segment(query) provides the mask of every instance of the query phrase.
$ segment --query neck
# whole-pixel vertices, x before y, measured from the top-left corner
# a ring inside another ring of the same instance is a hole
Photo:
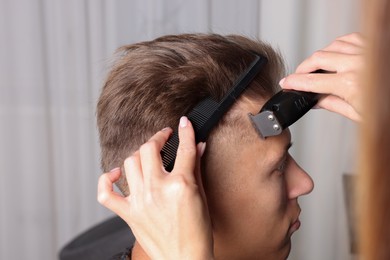
[[[134,260],[150,260],[150,259],[143,249],[139,244],[137,241],[136,241],[132,250],[132,255],[131,259]]]

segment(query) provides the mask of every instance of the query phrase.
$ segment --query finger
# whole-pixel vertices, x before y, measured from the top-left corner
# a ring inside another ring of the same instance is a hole
[[[202,142],[201,142],[197,144],[197,156],[195,170],[195,177],[196,183],[199,188],[200,193],[202,197],[204,203],[207,205],[207,202],[203,184],[201,170],[201,160],[206,148],[206,143]]]
[[[282,88],[287,89],[292,89],[301,91],[312,92],[323,94],[333,94],[338,96],[343,97],[345,93],[347,84],[343,81],[346,79],[338,74],[323,74],[317,73],[315,74],[292,74],[286,77],[281,84]]]
[[[351,70],[351,68],[354,68],[361,63],[361,56],[359,55],[344,54],[340,53],[324,51],[320,49],[307,59],[300,64],[297,68],[295,73],[309,73],[321,69],[331,72],[340,72],[348,70]]]
[[[362,46],[354,44],[353,43],[341,40],[336,40],[323,49],[321,50],[329,52],[334,52],[348,54],[363,54],[364,48],[363,50]]]
[[[98,198],[99,203],[104,204],[106,200],[107,197],[104,195],[107,195],[107,191],[109,193],[114,192],[113,189],[113,185],[120,177],[121,171],[120,173],[120,168],[116,168],[107,173],[102,174],[99,178],[98,183],[98,195],[97,200]]]
[[[334,112],[344,116],[356,122],[360,122],[361,121],[361,117],[359,113],[348,103],[344,100],[336,96],[330,95],[325,97],[320,100],[319,101],[317,105],[322,108],[332,112]]]
[[[124,162],[124,166],[126,177],[127,182],[129,187],[129,189],[132,195],[140,194],[143,190],[143,180],[142,167],[141,165],[139,151],[136,151],[133,155],[127,158]]]
[[[359,46],[363,48],[365,45],[365,38],[359,33],[352,33],[340,37],[335,40],[337,40],[344,41],[353,44],[357,46]]]
[[[181,117],[179,125],[179,145],[178,149],[175,163],[173,171],[175,173],[188,174],[193,177],[193,173],[195,168],[196,158],[197,150],[196,152],[195,136],[193,128],[191,123],[187,117]]]
[[[158,132],[150,138],[148,142],[144,144],[140,147],[140,156],[142,167],[144,182],[145,185],[151,185],[153,178],[159,178],[163,168],[162,158],[160,153],[164,145],[168,140],[172,132],[172,128],[165,128]]]
[[[120,175],[120,170],[118,169],[104,174],[99,177],[98,186],[98,191],[97,198],[98,202],[123,218],[125,216],[125,212],[129,210],[129,205],[127,200],[121,195],[113,191],[113,183],[119,179]]]

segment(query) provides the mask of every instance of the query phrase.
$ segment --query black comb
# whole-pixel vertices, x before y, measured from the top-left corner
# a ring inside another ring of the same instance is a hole
[[[207,137],[212,129],[219,121],[222,117],[254,78],[267,61],[268,60],[264,57],[255,54],[255,59],[236,81],[230,91],[218,102],[208,97],[199,102],[187,115],[193,126],[195,131],[195,139],[197,143],[206,141]],[[164,167],[168,172],[172,171],[175,162],[177,150],[179,145],[179,139],[177,130],[176,129],[170,138],[161,150],[161,154]]]

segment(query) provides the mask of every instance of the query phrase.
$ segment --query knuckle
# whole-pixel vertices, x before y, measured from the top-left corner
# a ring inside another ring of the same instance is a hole
[[[346,42],[359,42],[359,43],[363,42],[363,38],[361,34],[362,33],[356,32],[355,32],[345,35],[342,36],[337,38],[336,40],[338,40]]]
[[[97,197],[97,201],[101,204],[103,205],[107,205],[109,202],[110,198],[108,193],[106,192],[99,192]]]
[[[343,41],[347,38],[349,38],[353,37],[353,33],[349,33],[349,34],[342,35],[336,38],[336,40]]]
[[[145,193],[143,198],[143,202],[144,202],[141,207],[143,208],[144,207],[148,208],[149,207],[154,204],[155,200],[155,197],[156,193],[155,189],[151,189],[150,192]]]
[[[177,196],[183,196],[187,195],[191,193],[193,189],[193,185],[192,184],[185,176],[178,174],[179,175],[175,175],[170,184],[170,191],[174,193]]]
[[[287,86],[291,84],[292,82],[292,80],[293,76],[291,75],[289,75],[285,77],[284,80],[284,85],[288,85]]]
[[[152,139],[145,143],[141,145],[140,150],[141,153],[145,153],[145,152],[147,153],[153,150],[157,147],[157,141]]]
[[[297,78],[298,76],[294,74],[292,75],[290,75],[285,78],[284,85],[287,86],[296,86],[297,84]]]
[[[352,72],[348,72],[350,73],[346,73],[344,79],[344,84],[347,86],[345,95],[348,102],[350,102],[354,100],[356,100],[359,95],[358,88],[360,80],[356,74]]]
[[[283,85],[283,88],[292,88],[296,87],[297,83],[296,85],[296,79],[295,75],[290,75],[286,77],[285,78]]]
[[[134,161],[135,157],[134,159],[134,155],[127,157],[124,162],[124,165],[129,166],[131,166]]]
[[[344,47],[345,46],[345,42],[340,39],[337,39],[333,42],[332,42],[330,46],[332,47],[332,49],[338,50]]]
[[[349,35],[349,36],[357,40],[361,40],[362,39],[362,35],[358,32],[354,32]]]
[[[142,195],[142,203],[139,203],[139,207],[140,206],[147,208],[155,204],[157,200],[161,197],[162,191],[165,187],[165,185],[161,183],[151,183],[151,185],[146,189]]]
[[[316,75],[312,73],[309,73],[305,75],[305,83],[303,87],[309,86],[314,84],[315,83]]]
[[[107,178],[107,173],[104,173],[100,175],[98,179],[98,183],[104,183],[108,177]]]
[[[338,38],[337,36],[335,40],[339,40],[346,36],[347,35],[339,35]]]
[[[339,41],[344,41],[346,37],[349,37],[353,34],[348,34],[350,35],[343,35],[336,38],[334,42]]]
[[[314,52],[311,57],[312,60],[317,61],[317,60],[319,61],[325,58],[323,57],[326,56],[326,51],[322,50],[318,50]]]
[[[137,150],[133,152],[124,160],[124,164],[133,162],[139,158],[140,154],[140,150]]]
[[[351,72],[347,72],[349,73],[345,73],[345,78],[344,76],[345,84],[349,87],[354,87],[358,84],[359,80],[357,75],[355,74],[357,73]]]

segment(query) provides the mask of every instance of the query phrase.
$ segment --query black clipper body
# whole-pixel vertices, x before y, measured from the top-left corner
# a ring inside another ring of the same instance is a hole
[[[291,90],[282,90],[276,94],[268,101],[265,104],[257,115],[250,114],[249,117],[262,137],[264,138],[281,134],[283,130],[290,126],[305,114],[315,105],[316,105],[320,97],[320,94],[315,93]]]

